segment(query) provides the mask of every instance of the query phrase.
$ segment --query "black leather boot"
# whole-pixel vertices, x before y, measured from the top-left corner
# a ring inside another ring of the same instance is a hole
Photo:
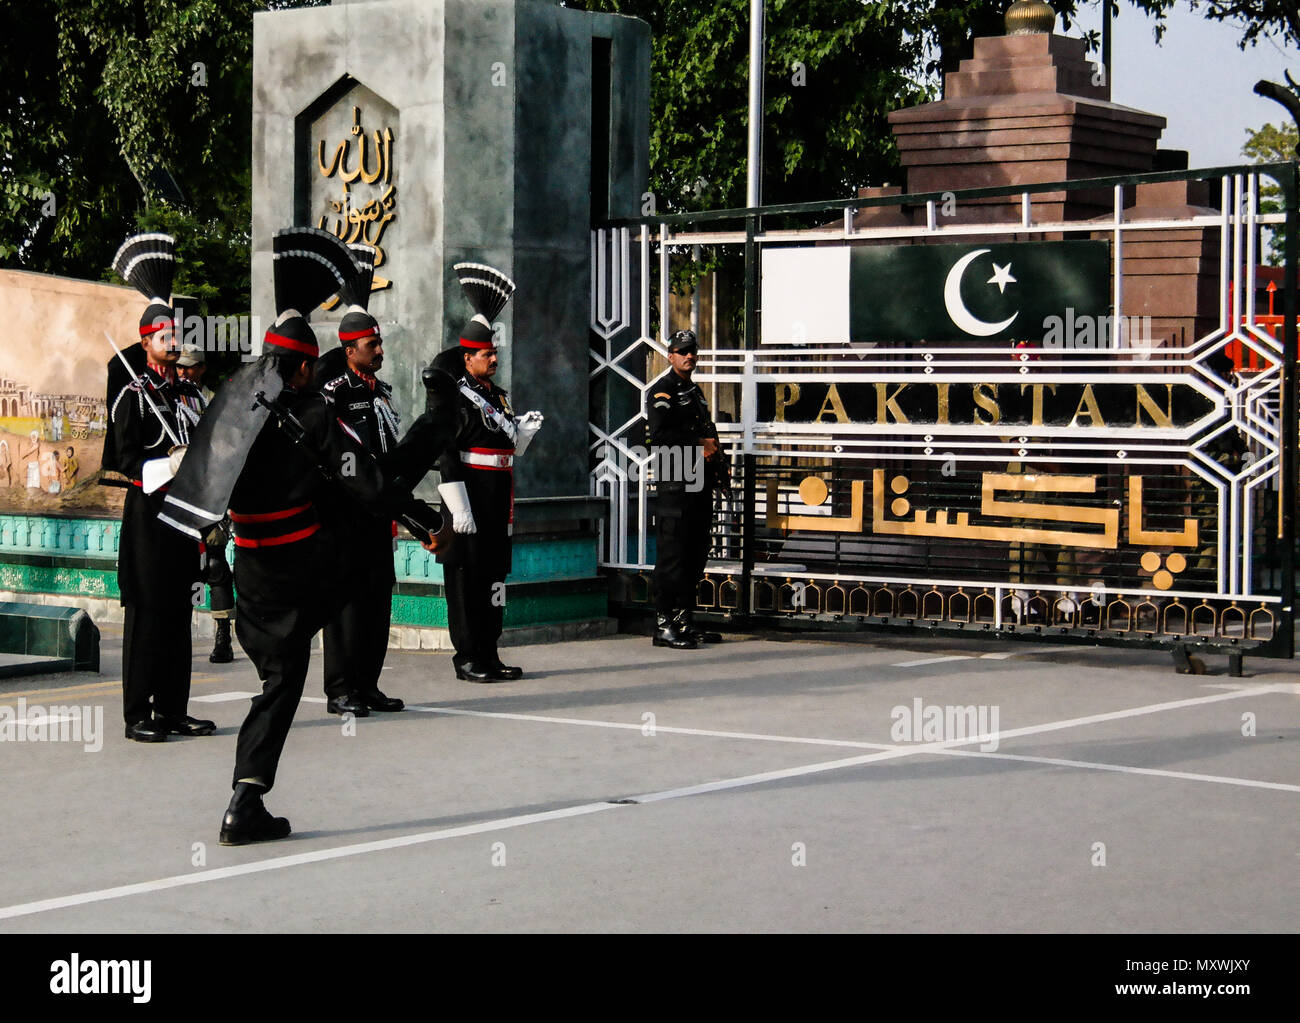
[[[656,631],[653,637],[653,645],[657,647],[663,646],[678,649],[695,649],[697,645],[696,641],[680,633],[677,615],[682,612],[676,612],[672,615],[656,613]]]
[[[457,679],[479,683],[487,683],[501,680],[494,676],[490,665],[480,659],[472,658],[462,659],[457,655],[453,659],[454,670]]]
[[[262,786],[246,782],[238,782],[235,787],[234,794],[222,821],[219,837],[220,844],[224,846],[235,846],[256,842],[278,840],[289,836],[291,829],[288,819],[274,817],[267,811],[262,801],[262,794],[265,790]]]
[[[678,632],[685,637],[694,640],[697,644],[718,643],[722,642],[722,635],[718,632],[698,630],[695,625],[692,611],[688,608],[678,612],[675,620],[678,627]]]
[[[483,659],[487,665],[489,671],[493,676],[495,680],[505,681],[516,680],[522,677],[523,672],[521,667],[503,664],[498,653],[494,650],[489,657]]]
[[[209,657],[210,663],[229,663],[233,661],[233,652],[231,638],[231,624],[228,618],[214,619],[216,629],[213,649]]]

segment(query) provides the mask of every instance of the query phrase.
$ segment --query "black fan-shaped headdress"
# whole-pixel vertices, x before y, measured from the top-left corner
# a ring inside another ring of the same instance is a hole
[[[189,449],[164,501],[159,520],[199,539],[225,514],[232,493],[250,451],[270,412],[255,397],[274,400],[286,386],[280,368],[269,355],[286,352],[313,358],[319,355],[316,337],[305,317],[356,273],[356,267],[346,245],[331,233],[309,228],[290,228],[277,232],[273,239],[273,266],[277,320],[265,335],[263,358],[243,366],[224,384],[191,436]]]
[[[174,312],[170,304],[170,299],[176,266],[174,236],[160,233],[146,233],[129,237],[118,250],[113,260],[113,268],[122,278],[142,293],[150,303],[141,318],[139,326],[140,336],[145,337],[174,324]]]
[[[338,329],[340,341],[346,343],[374,334],[380,333],[377,321],[367,310],[374,274],[375,248],[369,245],[355,243],[348,246],[356,264],[357,271],[339,291],[339,298],[347,307]]]
[[[460,340],[461,347],[476,349],[492,347],[492,322],[505,306],[515,291],[515,283],[503,273],[487,265],[474,263],[459,263],[454,266],[463,289],[476,314],[462,330]]]
[[[277,318],[264,337],[264,345],[281,348],[314,358],[320,354],[315,335],[307,321],[308,315],[325,300],[340,290],[356,273],[356,265],[346,245],[332,233],[312,228],[286,228],[277,232],[273,239],[273,266],[275,299]]]

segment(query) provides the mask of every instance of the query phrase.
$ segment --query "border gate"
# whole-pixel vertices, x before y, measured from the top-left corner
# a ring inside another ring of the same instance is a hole
[[[704,389],[732,464],[734,491],[719,498],[713,554],[698,591],[699,610],[742,620],[793,620],[824,628],[891,626],[1293,656],[1297,166],[1287,163],[702,213],[603,227],[592,234],[592,493],[607,500],[600,563],[615,576],[614,600],[632,608],[650,601],[655,464],[646,439],[645,400],[655,354],[663,356],[671,265],[699,246],[744,246],[744,341],[726,348],[703,332],[696,381]],[[1204,269],[1181,300],[1175,316],[1124,317],[1126,292],[1170,285],[1162,257],[1193,250]],[[1126,218],[1138,185],[1208,181],[1212,207]],[[1286,231],[1280,318],[1257,275],[1261,228]],[[1103,199],[1110,216],[1085,220],[1052,216],[1074,192]],[[887,226],[854,229],[854,213],[871,206],[895,215]],[[1261,181],[1280,185],[1283,213],[1260,212]]]

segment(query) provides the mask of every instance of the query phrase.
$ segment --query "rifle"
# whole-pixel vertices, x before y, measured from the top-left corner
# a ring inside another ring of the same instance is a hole
[[[266,408],[277,421],[280,427],[294,444],[303,448],[309,455],[316,468],[327,481],[335,481],[338,475],[318,457],[318,453],[309,441],[306,429],[279,397],[268,399],[264,390],[258,390],[254,396],[254,409],[260,406]],[[396,517],[423,545],[430,542],[439,533],[406,512],[398,512]]]

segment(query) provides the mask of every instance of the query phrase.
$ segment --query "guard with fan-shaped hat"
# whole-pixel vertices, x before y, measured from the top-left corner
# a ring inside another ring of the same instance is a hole
[[[532,411],[516,418],[506,392],[492,382],[498,363],[492,323],[512,296],[516,285],[504,273],[478,263],[460,263],[454,267],[475,314],[461,331],[459,346],[441,353],[425,376],[430,395],[429,414],[436,414],[440,407],[454,403],[455,440],[437,462],[444,512],[451,513],[455,535],[448,551],[442,557],[450,636],[456,652],[452,662],[458,679],[491,682],[520,678],[522,669],[502,663],[497,650],[504,619],[504,581],[510,570],[514,496],[513,466],[542,425],[542,414]]]
[[[366,716],[372,711],[396,712],[405,709],[402,701],[380,692],[378,684],[387,650],[395,575],[392,549],[395,527],[389,516],[358,515],[343,496],[325,493],[321,502],[321,515],[338,533],[342,574],[338,582],[346,598],[324,630],[324,685],[329,712]],[[349,426],[381,466],[398,447],[399,417],[391,402],[392,387],[376,377],[385,357],[379,323],[368,311],[376,250],[367,244],[349,245],[358,269],[338,293],[345,312],[337,328],[340,346],[324,353],[315,366],[316,383],[333,402],[340,420]]]
[[[195,736],[212,734],[215,724],[187,716],[192,657],[191,628],[195,594],[202,596],[200,544],[167,528],[159,519],[168,484],[182,461],[190,435],[207,405],[197,386],[177,376],[176,365],[180,352],[175,342],[174,313],[169,302],[176,264],[174,237],[148,232],[128,239],[113,258],[114,269],[150,301],[138,325],[140,340],[108,361],[107,403],[110,415],[103,456],[104,482],[127,487],[119,546],[118,579],[124,614],[123,661],[123,704],[126,737],[141,742],[162,742],[170,734]]]
[[[312,638],[333,615],[341,598],[336,539],[322,522],[319,504],[325,489],[348,495],[368,515],[402,520],[425,544],[442,523],[436,512],[384,476],[375,460],[340,417],[335,403],[311,384],[319,346],[307,315],[358,273],[348,248],[332,234],[311,228],[290,228],[277,232],[272,245],[277,318],[266,334],[260,359],[240,369],[223,387],[197,433],[167,501],[163,518],[180,530],[199,536],[228,509],[235,533],[235,583],[241,606],[235,632],[264,683],[239,731],[233,780],[234,794],[222,822],[219,839],[225,846],[278,839],[291,833],[288,820],[270,816],[261,798],[275,783],[279,761],[305,684]]]

